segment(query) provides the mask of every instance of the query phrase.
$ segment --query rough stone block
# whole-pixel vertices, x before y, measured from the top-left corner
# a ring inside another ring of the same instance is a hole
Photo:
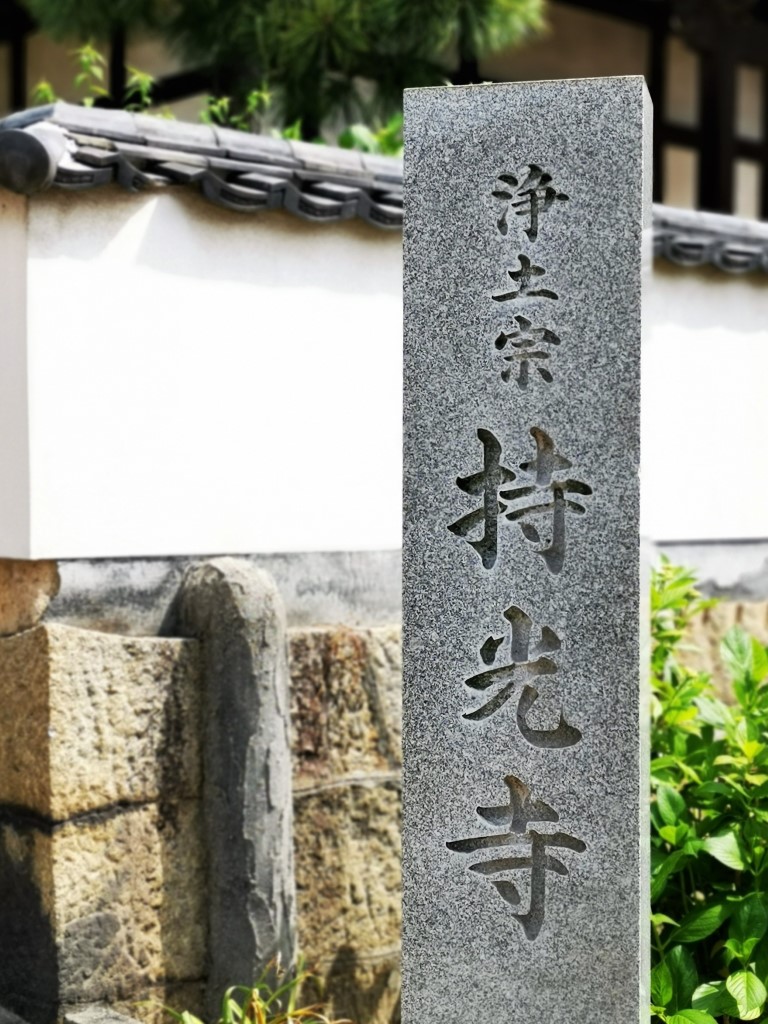
[[[361,783],[324,787],[316,791],[296,794],[294,805],[299,948],[323,980],[325,996],[333,1016],[381,1024],[390,1021],[399,996],[401,905],[400,835],[401,796],[399,783]]]
[[[290,631],[289,643],[292,704],[294,769],[295,785],[302,785],[304,780],[333,779],[399,769],[401,762],[401,699],[402,683],[401,632],[399,627],[382,627],[368,630],[341,628]]]
[[[40,621],[50,602],[58,593],[60,582],[57,563],[53,561],[29,561],[0,559],[0,636],[11,635],[33,627]]]
[[[139,1000],[118,1000],[111,1004],[75,1004],[64,1008],[61,1014],[61,1024],[131,1024],[137,1022],[144,1024],[170,1024],[172,1018],[168,1011],[182,1012],[186,1011],[202,1019],[205,982],[201,980],[193,982],[170,982],[148,988]],[[17,1022],[4,1022],[0,1016],[0,1024],[17,1024]]]
[[[89,1005],[83,1008],[77,1008],[66,1011],[63,1016],[63,1024],[129,1024],[132,1018],[108,1006],[94,1005]]]
[[[313,959],[330,960],[343,948],[353,948],[365,957],[398,945],[400,922],[400,786],[395,783],[357,784],[300,795],[295,804],[296,822],[297,884],[300,926],[300,948]]]
[[[198,646],[193,640],[124,637],[64,627],[43,625],[0,642],[0,803],[31,811],[52,821],[62,821],[78,814],[124,802],[144,802],[194,797],[200,791],[199,702]]]
[[[170,982],[147,989],[139,1003],[134,1000],[123,1001],[119,1000],[112,1004],[115,1011],[128,1015],[144,1024],[171,1024],[172,1019],[165,1008],[180,1012],[187,1011],[204,1021],[205,980],[191,982]]]
[[[191,981],[203,977],[205,948],[205,888],[203,835],[199,801],[185,801],[161,811],[155,804],[87,816],[46,829],[35,823],[4,823],[0,828],[0,901],[4,923],[0,933],[0,1001],[33,1023],[52,1021],[61,1006],[90,1002],[141,999],[150,988],[170,980]]]
[[[710,675],[720,698],[729,703],[733,700],[730,678],[724,666],[720,652],[720,645],[725,635],[733,626],[738,625],[763,643],[768,643],[768,602],[744,602],[722,601],[710,608],[705,610],[692,621],[679,658],[686,666]]]
[[[294,771],[294,819],[299,947],[322,978],[332,1015],[375,1024],[390,1024],[399,1007],[400,901],[400,814],[401,654],[399,626],[370,629],[316,629],[291,632],[289,645],[292,692]]]

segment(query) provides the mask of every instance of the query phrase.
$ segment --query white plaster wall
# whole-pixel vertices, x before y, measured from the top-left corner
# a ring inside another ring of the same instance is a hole
[[[310,225],[282,213],[247,215],[221,211],[184,188],[132,195],[110,187],[75,196],[54,190],[30,202],[28,282],[32,557],[90,557],[193,553],[387,549],[400,544],[401,239],[362,224]]]
[[[29,477],[29,423],[26,332],[27,199],[0,189],[0,544],[20,557],[29,557],[30,496]]]
[[[768,473],[765,455],[768,435],[768,277],[755,274],[739,277],[712,269],[695,271],[677,268],[657,261],[646,307],[649,327],[643,357],[643,454],[642,487],[645,533],[657,541],[768,538]]]
[[[360,224],[309,225],[281,212],[250,216],[219,210],[185,189],[130,195],[113,188],[73,195],[55,191],[29,201],[2,195],[1,285],[4,313],[0,354],[0,466],[5,486],[0,508],[0,556],[73,558],[187,554],[396,549],[400,543],[401,499],[401,238]],[[679,269],[657,261],[648,294],[643,391],[643,509],[645,533],[659,542],[768,538],[768,477],[761,453],[768,432],[768,278]]]

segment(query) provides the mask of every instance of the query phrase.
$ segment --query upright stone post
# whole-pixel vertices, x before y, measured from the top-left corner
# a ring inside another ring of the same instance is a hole
[[[609,1024],[645,1019],[648,933],[646,708],[643,689],[639,528],[639,458],[641,270],[644,229],[650,226],[650,103],[641,77],[418,90],[406,93],[404,680],[404,1020],[409,1024],[456,1020],[504,1024],[519,1017],[528,1024]]]
[[[178,598],[180,632],[201,640],[203,681],[203,797],[208,866],[208,976],[206,1003],[211,1020],[216,1018],[225,990],[233,985],[251,985],[270,962],[279,958],[286,969],[294,966],[296,933],[290,726],[290,696],[284,607],[271,576],[244,561],[225,557],[191,567],[186,574]]]

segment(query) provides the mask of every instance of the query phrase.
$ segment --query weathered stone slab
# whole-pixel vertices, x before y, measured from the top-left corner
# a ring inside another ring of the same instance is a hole
[[[324,781],[399,771],[401,763],[401,714],[402,674],[401,629],[394,626],[369,629],[332,628],[290,631],[289,640],[293,733],[294,785],[298,789]]]
[[[11,635],[35,626],[41,619],[51,601],[59,591],[60,583],[57,562],[49,560],[22,560],[0,559],[0,636]]]
[[[116,1001],[113,1005],[114,1010],[132,1017],[144,1024],[169,1024],[170,1018],[164,1007],[180,1012],[187,1011],[201,1020],[205,1020],[204,1013],[205,979],[191,982],[167,982],[162,985],[149,988],[143,994],[139,1004],[136,1000]]]
[[[292,964],[295,953],[295,897],[289,691],[285,615],[277,589],[268,574],[239,559],[221,558],[192,567],[185,576],[179,596],[180,628],[184,634],[200,640],[203,678],[203,795],[208,871],[208,921],[209,945],[207,1007],[211,1017],[218,1013],[224,990],[233,984],[248,984],[278,955],[284,965]]]
[[[0,902],[3,926],[0,930],[0,1001],[34,1024],[54,1020],[60,1007],[68,1004],[142,998],[149,988],[168,981],[201,979],[205,968],[205,894],[204,849],[199,801],[184,801],[170,809],[149,805],[86,817],[47,829],[33,822],[0,825]]]
[[[730,704],[734,699],[729,675],[723,663],[720,650],[721,643],[728,630],[738,625],[764,643],[768,643],[768,602],[750,602],[722,601],[711,608],[706,609],[691,622],[679,658],[687,667],[709,674],[720,698]]]
[[[361,968],[374,969],[375,976],[386,979],[384,987],[398,997],[399,989],[389,980],[399,975],[401,908],[400,871],[400,783],[372,782],[368,785],[358,782],[343,786],[329,786],[299,796],[295,802],[297,899],[300,949],[324,980],[326,996],[330,1001],[333,1014],[358,1019],[369,1021],[388,1021],[395,1003],[391,995],[384,1005],[363,996],[373,980],[360,977]],[[359,986],[359,1000],[354,996]]]
[[[248,555],[243,558],[273,576],[284,603],[288,626],[307,628],[320,623],[363,627],[401,622],[401,550],[382,551],[324,552]],[[87,628],[132,635],[175,634],[174,616],[169,611],[185,571],[198,560],[187,557],[157,558],[79,560],[65,561],[60,567],[62,583],[60,592],[48,610],[46,620]]]
[[[171,982],[151,988],[144,993],[141,1000],[118,1001],[110,1005],[97,1004],[75,1005],[65,1008],[61,1016],[62,1024],[137,1024],[169,1024],[169,1009],[179,1013],[186,1011],[198,1017],[202,1014],[202,1002],[205,984],[201,981],[191,982]],[[18,1022],[4,1022],[0,1016],[0,1024],[18,1024]]]
[[[400,992],[400,900],[401,632],[398,626],[372,629],[320,629],[292,631],[289,638],[293,725],[294,819],[299,947],[320,976],[331,1016],[376,1024],[390,1024],[396,1014]]]
[[[182,639],[120,637],[56,625],[38,627],[0,642],[0,802],[58,821],[121,802],[146,802],[194,797],[200,792],[199,695],[198,648],[196,642]]]
[[[131,1018],[109,1007],[97,1005],[89,1005],[83,1008],[78,1008],[65,1012],[63,1018],[63,1024],[128,1024]]]
[[[641,696],[638,498],[642,234],[650,219],[649,105],[641,78],[417,90],[406,95],[404,682],[404,1019],[411,1024],[461,1018],[503,1024],[518,1014],[534,1024],[564,1020],[579,1024],[635,1020],[646,1013],[646,753],[641,735],[647,712]]]

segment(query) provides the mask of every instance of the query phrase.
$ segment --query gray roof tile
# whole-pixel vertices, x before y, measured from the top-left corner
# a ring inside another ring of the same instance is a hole
[[[195,125],[121,111],[90,108],[60,103],[23,111],[0,120],[0,185],[28,195],[51,186],[77,190],[114,182],[129,190],[166,185],[196,187],[207,199],[225,208],[245,212],[282,208],[306,219],[327,223],[357,217],[379,227],[398,230],[402,224],[403,163],[400,159],[203,125]],[[768,225],[725,216],[654,206],[654,246],[656,255],[684,267],[710,265],[731,273],[768,272]]]
[[[221,206],[244,212],[281,207],[306,219],[328,222],[358,217],[378,226],[396,229],[402,224],[402,174],[400,162],[382,157],[373,163],[354,151],[256,135],[205,125],[195,125],[143,115],[58,103],[0,120],[0,184],[29,191],[58,186],[71,189],[94,187],[112,181],[132,190],[161,184],[195,186],[207,198]],[[40,164],[33,173],[15,162],[9,129],[30,133],[42,124],[59,133],[68,157],[51,155],[45,147],[31,145],[26,148]],[[8,140],[6,161],[2,159],[4,137]]]
[[[681,210],[654,205],[654,254],[682,267],[696,267],[711,265],[721,270],[737,274],[758,271],[768,273],[768,224],[725,215],[688,210]]]
[[[37,121],[46,120],[71,132],[105,137],[114,141],[143,142],[144,140],[136,124],[136,115],[122,110],[106,110],[58,102],[51,108],[38,108],[40,112],[51,111],[47,114],[43,112]],[[109,126],[109,131],[104,131],[106,122]],[[1,128],[5,122],[0,122]]]
[[[173,149],[185,152],[218,155],[221,151],[214,129],[207,125],[199,125],[143,114],[133,115],[135,125],[146,144],[164,149]]]
[[[286,140],[263,135],[257,135],[231,129],[216,127],[214,130],[218,139],[220,150],[235,159],[250,161],[255,160],[265,163],[279,162],[291,166],[300,166],[300,162],[294,157],[290,143]]]

